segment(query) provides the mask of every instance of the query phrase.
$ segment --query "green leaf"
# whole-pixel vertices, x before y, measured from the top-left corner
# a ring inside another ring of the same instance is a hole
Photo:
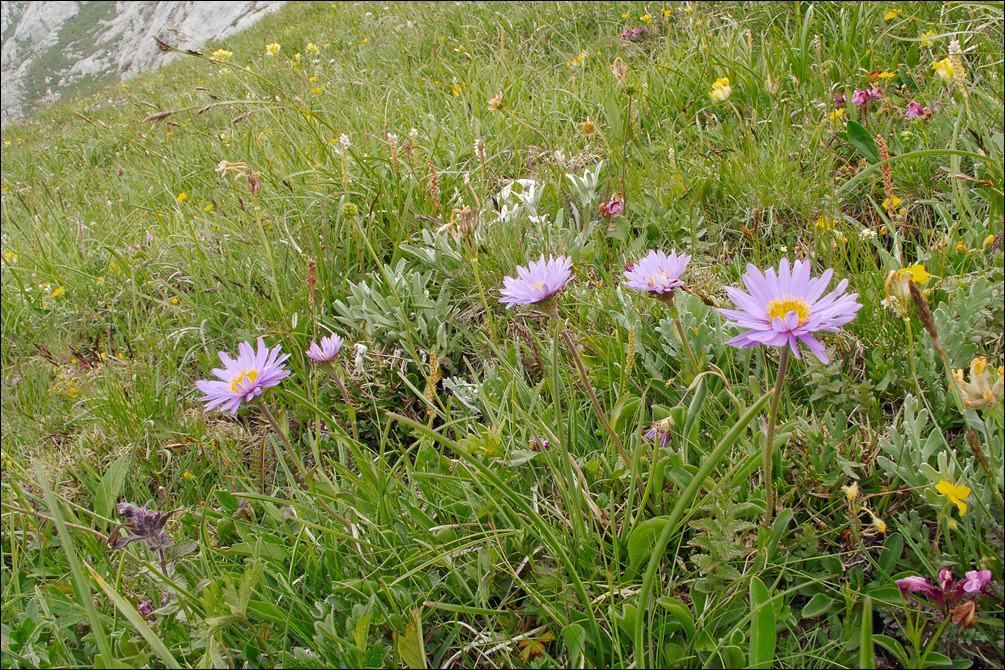
[[[630,578],[635,574],[643,560],[648,557],[655,541],[662,531],[667,521],[667,517],[658,517],[641,522],[630,534],[628,540],[629,566],[627,577]]]
[[[749,590],[751,613],[751,623],[749,647],[749,668],[769,668],[773,662],[776,644],[776,636],[774,607],[770,602],[771,596],[770,592],[763,582],[757,577],[752,577]]]
[[[913,69],[917,65],[919,54],[920,42],[915,42],[909,49],[906,58],[906,63],[908,67]]]
[[[902,667],[907,668],[911,666],[908,653],[899,641],[889,636],[880,634],[874,634],[873,641],[895,657]]]
[[[872,600],[871,596],[866,596],[863,605],[861,634],[859,667],[865,670],[871,670],[876,668],[875,659],[875,652],[873,643]]]
[[[403,634],[396,636],[399,654],[406,666],[414,670],[423,670],[427,667],[424,648],[421,617],[418,608],[412,607],[410,611],[411,620],[406,626]]]
[[[107,518],[114,507],[131,464],[132,453],[128,452],[111,464],[101,480],[98,489],[95,494],[94,507],[95,514]]]
[[[816,593],[803,608],[801,615],[802,618],[814,618],[827,612],[833,606],[834,600],[826,594],[822,593]]]
[[[610,423],[615,432],[620,433],[624,430],[623,424],[632,421],[638,409],[641,399],[631,394],[624,394],[617,402],[612,412]]]
[[[669,610],[681,625],[688,641],[694,637],[696,631],[693,618],[689,609],[682,603],[668,596],[663,596],[657,600],[657,604]]]
[[[867,129],[857,122],[849,120],[847,126],[847,140],[854,147],[868,160],[873,163],[878,163],[881,159],[879,145]]]
[[[578,624],[572,623],[564,627],[561,632],[564,641],[568,650],[569,656],[568,663],[570,668],[583,667],[582,657],[585,648],[586,634],[585,629]]]

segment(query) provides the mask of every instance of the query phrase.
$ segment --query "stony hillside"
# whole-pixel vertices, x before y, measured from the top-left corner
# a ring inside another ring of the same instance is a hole
[[[170,37],[172,43],[180,42],[183,48],[193,48],[208,40],[224,38],[244,29],[285,3],[271,0],[220,2],[183,1],[81,2],[72,1],[30,2],[21,0],[3,3],[0,12],[0,31],[2,35],[2,83],[3,125],[22,116],[35,106],[50,104],[66,93],[94,83],[124,78],[159,67],[178,55],[159,52],[153,37]]]

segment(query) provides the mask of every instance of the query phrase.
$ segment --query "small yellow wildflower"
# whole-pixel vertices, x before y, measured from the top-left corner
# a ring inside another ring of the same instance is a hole
[[[581,123],[581,127],[583,134],[589,136],[593,134],[597,131],[597,126],[588,115],[586,120]]]
[[[179,300],[176,298],[171,298],[170,302],[171,302],[172,305],[177,305],[179,304]]]
[[[49,295],[53,298],[57,298],[61,296],[64,292],[66,287],[61,285]]]
[[[890,79],[897,75],[896,74],[891,72],[886,71],[878,74],[878,78],[885,79]]]
[[[921,46],[927,47],[933,45],[933,40],[929,38],[931,38],[938,34],[935,30],[930,30],[925,32],[920,35],[920,42]]]
[[[488,102],[488,107],[489,111],[498,111],[502,109],[504,105],[503,106],[502,95],[504,94],[500,90],[495,97],[491,98]]]
[[[968,248],[965,242],[961,241],[955,245],[955,250],[956,250],[960,252],[966,252]]]
[[[878,517],[870,510],[866,509],[869,514],[871,518],[871,526],[873,530],[877,533],[881,534],[885,534],[888,530],[887,526],[883,520]]]
[[[319,53],[319,48],[316,44],[312,43],[308,43],[305,47],[306,52],[315,54]]]
[[[281,49],[281,44],[273,42],[266,45],[266,56],[277,56]]]
[[[724,102],[731,96],[731,88],[729,78],[722,77],[724,78],[717,78],[713,84],[712,89],[709,94],[712,99],[718,102]]]
[[[929,274],[926,270],[923,264],[916,264],[901,270],[899,274],[899,279],[904,280],[906,276],[909,276],[914,283],[918,285],[923,285],[928,283],[931,278]]]
[[[180,203],[184,203],[188,199],[188,195],[186,193],[182,192],[176,196],[176,200]]]
[[[892,9],[887,12],[884,16],[884,21],[889,21],[895,19],[902,11],[902,9]]]
[[[984,240],[982,248],[986,250],[989,247],[994,243],[995,239],[995,235],[989,234]]]
[[[953,375],[963,398],[965,406],[976,409],[981,409],[996,404],[1005,394],[1005,377],[1002,373],[1002,368],[998,369],[998,380],[993,380],[985,357],[981,356],[973,359],[970,365],[970,378],[967,382],[964,378],[964,371],[960,369],[954,371]]]
[[[831,112],[829,115],[829,121],[835,121],[840,119],[843,117],[845,110],[843,107]]]
[[[671,15],[672,11],[673,10],[668,9],[664,9],[663,11],[663,15],[664,17],[668,17]]]
[[[940,480],[936,486],[936,490],[941,494],[946,496],[950,502],[956,504],[959,510],[959,514],[961,517],[966,514],[967,509],[966,498],[970,495],[971,491],[969,487],[955,485],[945,480]]]
[[[935,70],[941,80],[947,83],[952,82],[955,76],[955,68],[951,59],[948,57],[940,61],[933,61],[931,69]],[[965,71],[962,73],[965,78]]]
[[[312,94],[316,95],[322,93],[324,90],[323,86],[321,87],[315,88],[311,88],[310,90]]]
[[[214,59],[223,61],[231,58],[233,54],[232,51],[227,50],[220,48],[210,54]]]
[[[203,209],[204,212],[208,212],[212,210],[214,208],[214,204],[210,201]]]
[[[299,66],[299,65],[301,61],[301,54],[298,52],[294,54],[293,60],[295,64]]]
[[[895,196],[891,196],[883,201],[882,206],[889,211],[896,209],[902,201],[899,197]]]
[[[841,489],[845,493],[846,497],[849,502],[853,502],[857,498],[859,490],[858,487],[857,482],[853,482],[850,486],[842,486]]]
[[[629,18],[630,15],[627,13],[622,13],[621,16],[624,20],[625,19]]]
[[[182,476],[186,479],[190,480],[195,478],[195,477],[192,473],[188,471],[184,471]]]
[[[647,12],[640,17],[640,21],[647,24],[651,24],[653,21],[652,17]]]

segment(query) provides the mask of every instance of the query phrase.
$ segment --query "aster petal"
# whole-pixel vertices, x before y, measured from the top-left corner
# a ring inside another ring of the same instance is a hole
[[[829,358],[826,354],[825,346],[814,337],[811,335],[807,334],[799,336],[799,340],[804,344],[805,344],[812,354],[816,356],[823,364],[829,364]]]

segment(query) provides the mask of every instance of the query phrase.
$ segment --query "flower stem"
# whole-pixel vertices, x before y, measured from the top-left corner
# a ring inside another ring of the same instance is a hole
[[[353,439],[357,442],[359,441],[355,413],[354,409],[351,404],[347,390],[338,372],[336,365],[332,362],[331,367],[331,373],[341,393],[348,414],[350,418],[353,435]]]
[[[630,469],[634,468],[632,460],[628,455],[620,439],[611,426],[603,410],[588,378],[587,373],[570,335],[563,325],[559,324],[559,328],[567,347],[570,351],[579,371],[585,387],[592,401],[597,414],[607,431],[614,441],[622,458]]]
[[[261,210],[257,196],[255,196],[253,209],[261,238],[266,251],[269,263],[272,283],[275,297],[281,311],[285,313],[285,309],[278,287],[275,263],[272,251],[265,228]]]
[[[258,405],[274,430],[279,436],[287,451],[297,468],[300,476],[305,484],[308,480],[308,474],[296,453],[285,431],[281,429],[277,421],[265,403],[260,398],[256,398]],[[278,452],[277,456],[282,456]]]
[[[915,350],[915,346],[912,327],[909,319],[905,319],[905,324],[909,340],[909,348],[908,357],[919,400],[923,403],[927,404],[920,383],[917,373],[916,364],[914,356]]]
[[[676,308],[672,308],[673,321],[679,338],[691,364],[692,370],[694,375],[697,375],[699,371],[697,360],[690,346],[680,322]]]
[[[772,477],[773,461],[773,443],[775,436],[778,412],[790,351],[788,345],[781,348],[779,366],[769,410],[768,423],[764,450],[763,471],[766,499],[765,527],[770,527],[776,500]]]

